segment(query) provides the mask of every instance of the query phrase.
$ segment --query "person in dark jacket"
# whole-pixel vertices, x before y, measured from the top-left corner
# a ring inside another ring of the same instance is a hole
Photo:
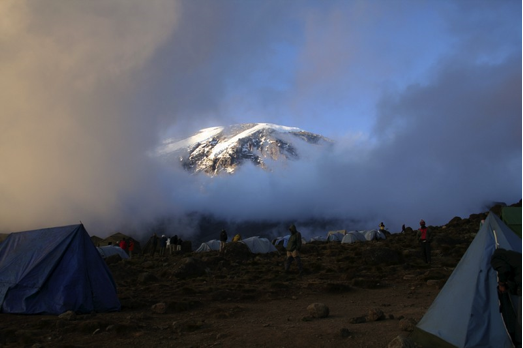
[[[303,271],[301,262],[300,253],[302,242],[302,237],[300,231],[299,233],[293,223],[289,228],[291,235],[288,241],[286,249],[286,253],[287,257],[285,263],[285,272],[289,271],[290,266],[294,259],[296,260],[300,275]]]
[[[420,228],[418,229],[417,236],[419,242],[421,246],[422,255],[423,259],[426,263],[430,265],[431,263],[431,248],[430,244],[432,240],[432,236],[431,231],[427,228],[424,220],[420,220]]]
[[[522,323],[521,305],[522,279],[521,271],[522,267],[522,254],[515,251],[500,248],[495,250],[491,258],[491,266],[497,272],[498,280],[498,295],[500,303],[500,310],[503,317],[506,328],[510,335],[513,342],[516,347],[521,347],[521,339],[522,335],[521,331]]]
[[[228,236],[225,230],[222,230],[220,234],[220,253],[223,253],[224,251],[225,245],[228,238]]]

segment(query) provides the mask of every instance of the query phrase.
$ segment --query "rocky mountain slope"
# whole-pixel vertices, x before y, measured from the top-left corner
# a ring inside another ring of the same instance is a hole
[[[179,141],[168,139],[154,153],[168,163],[180,163],[187,170],[193,173],[202,172],[212,176],[222,173],[234,173],[243,163],[251,163],[266,170],[271,170],[270,161],[299,160],[304,154],[299,152],[301,148],[306,152],[307,146],[323,146],[328,147],[331,141],[323,136],[305,131],[294,127],[289,127],[266,123],[250,123],[248,124],[239,124],[226,127],[217,127],[202,129],[196,134],[186,139]]]
[[[430,226],[434,234],[431,266],[423,263],[414,230],[408,227],[405,233],[388,235],[386,240],[349,244],[314,242],[303,245],[302,260],[305,270],[301,276],[292,264],[290,273],[283,272],[284,250],[278,245],[278,252],[267,254],[251,254],[243,243],[228,243],[223,255],[216,251],[196,253],[186,249],[171,255],[139,255],[130,260],[107,260],[115,280],[122,307],[120,312],[76,315],[70,312],[60,316],[46,315],[13,315],[0,313],[0,346],[7,347],[288,347],[413,347],[401,342],[407,338],[414,325],[422,318],[475,236],[486,213],[478,213],[464,219],[455,217],[444,226]]]

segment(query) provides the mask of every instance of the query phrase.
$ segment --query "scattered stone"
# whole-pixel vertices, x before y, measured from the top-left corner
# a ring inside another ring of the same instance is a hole
[[[399,324],[400,330],[405,331],[412,332],[417,324],[416,320],[415,320],[412,318],[407,318],[405,319],[401,319],[399,322]]]
[[[367,321],[376,321],[385,319],[385,316],[382,310],[377,308],[376,308],[369,310],[368,314],[366,318]]]
[[[94,335],[95,335],[101,332],[101,330],[102,329],[98,328],[91,334]]]
[[[307,307],[307,309],[310,315],[314,318],[323,318],[328,316],[329,314],[329,307],[322,303],[313,303]]]
[[[76,313],[73,311],[68,311],[59,315],[58,318],[61,319],[71,321],[76,319]]]
[[[160,302],[162,303],[158,303],[152,306],[151,309],[154,313],[161,314],[165,314],[167,310],[167,306],[166,303]]]
[[[399,335],[388,344],[387,348],[415,348],[414,344],[409,338]]]

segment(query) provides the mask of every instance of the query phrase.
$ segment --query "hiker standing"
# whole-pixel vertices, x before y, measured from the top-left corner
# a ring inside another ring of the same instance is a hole
[[[422,219],[420,222],[420,228],[418,229],[417,236],[419,242],[421,246],[422,255],[423,259],[426,263],[430,265],[431,261],[431,249],[430,245],[432,238],[432,236],[430,232],[426,226],[425,221]]]
[[[154,259],[154,257],[158,243],[158,237],[155,232],[150,240],[151,242],[150,249],[151,247],[151,255]]]
[[[165,256],[165,252],[167,241],[167,239],[165,235],[162,235],[159,242],[160,246],[159,253],[160,256]]]
[[[522,254],[515,251],[500,248],[495,250],[491,258],[491,264],[493,269],[497,271],[498,279],[498,289],[500,304],[500,308],[507,330],[511,337],[512,341],[516,347],[521,347],[521,341],[522,315],[521,311],[522,277],[521,273],[522,265]],[[513,304],[510,299],[509,294],[516,296]]]
[[[170,238],[170,246],[171,248],[170,253],[172,254],[176,252],[177,251],[178,237],[179,236],[175,235],[174,236]]]
[[[133,254],[134,248],[134,241],[131,237],[129,240],[128,247],[129,252],[129,256],[131,259]]]
[[[300,275],[303,271],[302,267],[300,255],[300,251],[302,243],[301,233],[297,231],[297,229],[293,223],[289,228],[291,235],[288,241],[286,249],[286,253],[287,257],[285,263],[285,272],[289,271],[290,266],[294,259],[296,260],[298,267]]]
[[[123,250],[124,250],[127,255],[128,253],[128,247],[127,242],[125,238],[123,238],[119,243],[119,247]]]
[[[385,226],[383,222],[382,221],[379,225],[379,231],[383,233],[385,230]]]
[[[403,223],[401,233],[405,233],[406,231],[405,223],[404,225]]]
[[[225,245],[228,238],[228,236],[225,230],[222,230],[220,234],[220,253],[223,253],[224,251]]]

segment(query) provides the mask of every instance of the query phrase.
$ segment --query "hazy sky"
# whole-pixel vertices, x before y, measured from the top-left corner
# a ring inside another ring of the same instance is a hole
[[[5,0],[0,2],[0,214],[0,233],[83,222],[90,233],[101,235],[166,214],[182,215],[186,211],[200,210],[233,219],[294,219],[298,221],[315,217],[362,218],[373,228],[382,220],[395,232],[403,222],[414,227],[422,217],[430,224],[441,225],[453,218],[483,211],[490,201],[518,202],[522,192],[522,14],[520,1],[373,0],[369,1],[242,0],[122,1],[37,1]],[[286,171],[273,175],[248,167],[233,176],[210,179],[160,167],[147,154],[164,136],[186,137],[201,128],[242,122],[270,122],[322,134],[338,142],[329,156],[311,154],[310,160],[291,164]]]

